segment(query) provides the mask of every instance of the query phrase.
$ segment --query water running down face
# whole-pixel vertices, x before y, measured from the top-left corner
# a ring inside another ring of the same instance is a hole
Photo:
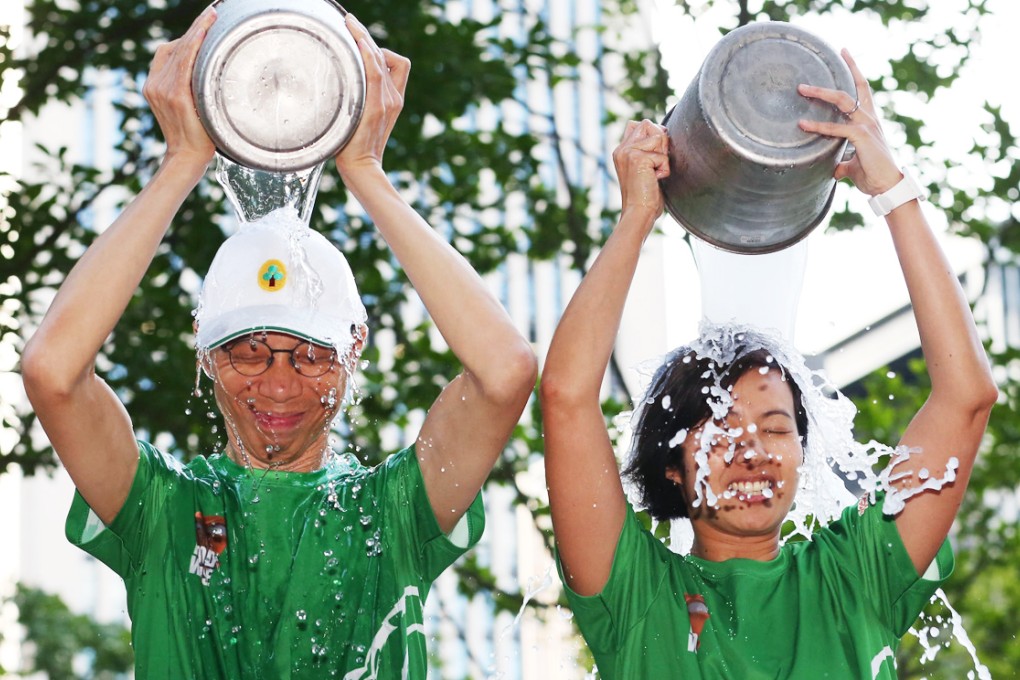
[[[328,362],[329,349],[313,346],[312,351],[324,350],[318,360],[325,370],[319,375],[311,375],[319,371],[298,372],[287,353],[301,343],[300,339],[286,333],[268,332],[256,334],[240,341],[264,342],[272,352],[273,360],[264,372],[254,376],[236,359],[231,363],[230,354],[224,346],[211,351],[208,360],[217,404],[227,424],[229,455],[240,464],[286,471],[310,471],[320,468],[327,453],[330,425],[336,415],[362,345],[359,338],[343,357]]]
[[[724,417],[707,420],[687,433],[682,442],[683,470],[668,468],[665,476],[679,486],[689,509],[696,535],[710,539],[714,536],[741,537],[778,537],[780,528],[792,506],[799,482],[799,470],[804,456],[801,437],[795,417],[795,400],[790,386],[779,369],[752,367],[737,379],[730,392],[732,402]]]

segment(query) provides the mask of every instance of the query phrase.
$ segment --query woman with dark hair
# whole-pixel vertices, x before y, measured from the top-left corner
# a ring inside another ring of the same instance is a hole
[[[667,521],[691,516],[685,496],[676,492],[676,487],[684,477],[682,449],[676,434],[689,432],[711,419],[713,401],[705,396],[717,385],[728,392],[743,375],[753,369],[775,370],[780,381],[787,383],[793,399],[792,422],[784,423],[783,431],[796,432],[803,447],[808,431],[808,421],[799,385],[765,348],[746,350],[719,375],[716,362],[706,356],[699,356],[693,348],[685,347],[672,352],[655,374],[645,396],[645,407],[640,409],[634,429],[633,455],[624,470],[624,477],[633,482],[640,495],[640,503],[656,521]],[[764,435],[772,436],[781,431],[776,422]],[[724,434],[716,443],[727,441]],[[669,400],[663,408],[663,399]]]
[[[689,554],[676,555],[646,530],[628,503],[600,404],[600,390],[642,244],[664,208],[658,181],[670,174],[666,129],[649,121],[629,123],[614,158],[623,194],[620,221],[562,316],[545,362],[541,388],[549,494],[560,568],[571,607],[603,678],[840,678],[894,678],[896,645],[953,566],[946,537],[961,502],[997,390],[964,295],[913,193],[901,191],[904,178],[885,142],[867,81],[845,52],[859,95],[801,84],[797,92],[845,111],[842,123],[799,122],[804,131],[849,139],[857,154],[836,166],[835,179],[849,178],[858,189],[880,200],[909,292],[932,385],[930,396],[905,431],[883,490],[867,495],[806,541],[781,541],[804,471],[830,455],[812,444],[805,453],[807,430],[825,399],[807,398],[807,386],[793,379],[791,359],[766,343],[727,336],[727,352],[711,352],[705,339],[668,357],[641,403],[627,473],[645,506],[657,520],[689,516],[695,537]]]

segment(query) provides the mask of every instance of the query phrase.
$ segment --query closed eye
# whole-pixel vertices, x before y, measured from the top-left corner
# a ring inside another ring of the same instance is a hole
[[[774,436],[785,436],[795,434],[797,429],[790,417],[783,413],[777,413],[773,412],[766,420],[766,422],[762,425],[761,430],[765,435]]]

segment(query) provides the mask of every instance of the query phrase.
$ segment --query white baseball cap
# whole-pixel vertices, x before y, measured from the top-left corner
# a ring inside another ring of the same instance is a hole
[[[351,270],[343,254],[324,236],[308,227],[293,209],[286,208],[273,212],[256,222],[244,225],[220,246],[204,281],[195,317],[197,326],[196,345],[201,350],[213,349],[235,338],[254,332],[284,332],[342,352],[353,343],[352,326],[364,323],[367,317]]]

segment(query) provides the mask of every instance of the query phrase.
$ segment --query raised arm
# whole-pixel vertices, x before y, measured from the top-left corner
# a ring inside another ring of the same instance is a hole
[[[95,359],[107,336],[112,332],[149,265],[175,213],[202,176],[214,150],[195,112],[190,86],[192,69],[199,46],[216,15],[209,9],[196,20],[182,39],[158,47],[143,91],[167,139],[167,153],[153,179],[85,253],[65,279],[35,335],[27,342],[21,361],[26,392],[51,443],[84,499],[105,523],[111,522],[125,501],[137,467],[138,453],[130,417],[112,390],[95,372]]]
[[[888,213],[886,218],[909,293],[933,390],[902,436],[900,445],[918,450],[907,461],[896,466],[895,473],[913,472],[899,484],[907,489],[921,484],[917,473],[926,468],[932,477],[944,477],[952,457],[958,462],[955,481],[938,491],[926,491],[907,500],[906,505],[895,521],[918,574],[925,572],[948,533],[962,501],[991,409],[997,398],[997,390],[966,299],[959,282],[936,239],[917,200],[910,200]],[[835,178],[849,177],[864,193],[873,196],[886,192],[903,178],[884,141],[869,85],[847,52],[843,51],[858,89],[860,106],[841,125],[802,121],[802,129],[847,138],[856,147],[856,157],[837,166]],[[856,104],[848,94],[814,87],[801,87],[802,94],[829,102],[844,111],[851,111]]]
[[[431,407],[415,444],[431,504],[443,531],[451,531],[481,488],[512,432],[535,385],[536,357],[501,305],[466,260],[442,238],[406,203],[389,181],[382,167],[383,150],[402,106],[410,65],[406,58],[376,46],[368,32],[351,14],[347,24],[358,43],[366,66],[368,93],[364,116],[352,140],[337,158],[337,165],[346,186],[360,202],[399,261],[447,344],[463,365],[463,371],[447,385]]]
[[[600,593],[609,576],[626,509],[626,501],[616,460],[601,408],[600,390],[621,320],[621,316],[643,244],[664,206],[658,180],[669,175],[668,138],[663,127],[648,121],[628,123],[624,137],[613,156],[622,192],[622,210],[619,222],[571,300],[558,325],[544,365],[541,386],[546,472],[555,537],[568,586],[581,595]]]

